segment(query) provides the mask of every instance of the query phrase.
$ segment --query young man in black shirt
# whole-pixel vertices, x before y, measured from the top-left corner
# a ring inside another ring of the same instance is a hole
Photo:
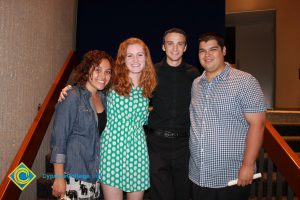
[[[194,67],[186,63],[182,57],[187,47],[187,39],[186,34],[183,30],[176,28],[168,29],[164,34],[162,48],[166,55],[161,62],[155,64],[158,80],[158,85],[151,100],[153,109],[150,113],[149,117],[147,141],[150,160],[150,179],[151,181],[150,196],[152,200],[188,200],[190,195],[190,182],[188,178],[189,146],[189,129],[190,125],[189,112],[189,108],[191,96],[191,87],[194,79],[200,75],[199,71]]]

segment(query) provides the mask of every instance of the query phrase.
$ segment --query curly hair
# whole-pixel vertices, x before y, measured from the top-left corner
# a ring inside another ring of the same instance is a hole
[[[129,78],[129,71],[126,65],[125,60],[127,52],[127,47],[133,44],[137,44],[141,45],[145,53],[145,67],[142,72],[140,77],[139,84],[143,91],[143,96],[147,98],[152,97],[152,93],[155,88],[157,84],[156,74],[155,71],[148,46],[144,43],[141,39],[132,37],[127,39],[121,43],[119,47],[115,65],[115,71],[114,69],[115,75],[113,81],[113,88],[115,92],[122,96],[129,96],[131,91],[132,83]]]
[[[73,78],[76,84],[82,87],[85,85],[90,75],[90,70],[92,67],[92,71],[94,70],[96,66],[100,65],[103,59],[107,59],[110,63],[112,68],[111,78],[109,82],[105,88],[106,91],[111,85],[112,80],[114,73],[113,74],[113,69],[114,61],[110,55],[103,51],[99,50],[92,50],[84,54],[82,62],[76,67],[73,74]]]

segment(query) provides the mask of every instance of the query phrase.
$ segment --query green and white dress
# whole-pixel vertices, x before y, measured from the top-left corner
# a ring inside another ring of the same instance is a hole
[[[142,89],[138,87],[131,90],[130,97],[120,96],[113,90],[108,94],[107,101],[107,122],[106,127],[101,136],[100,167],[99,173],[101,182],[106,185],[116,187],[126,192],[142,191],[148,189],[150,186],[149,173],[149,160],[146,141],[143,126],[147,120],[149,114],[148,109],[149,99],[142,96]]]

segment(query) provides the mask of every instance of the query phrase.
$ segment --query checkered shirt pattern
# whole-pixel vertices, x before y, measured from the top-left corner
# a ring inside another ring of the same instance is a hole
[[[243,160],[243,156],[248,128],[249,127],[244,117],[244,113],[251,113],[264,112],[266,109],[266,105],[262,91],[258,82],[253,76],[245,72],[231,68],[227,62],[225,68],[221,74],[216,77],[210,82],[207,81],[205,72],[193,82],[190,109],[191,126],[190,131],[190,149],[191,155],[189,165],[189,178],[196,184],[202,187],[215,188],[219,188],[227,186],[228,181],[238,178],[238,172]]]

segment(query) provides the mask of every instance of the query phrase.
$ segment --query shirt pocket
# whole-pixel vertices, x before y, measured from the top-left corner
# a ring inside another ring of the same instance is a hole
[[[225,94],[219,94],[213,98],[212,99],[211,103],[213,108],[214,108],[214,111],[218,113],[219,116],[223,117],[230,116],[235,112],[236,112],[236,104],[237,106],[236,97],[237,96],[226,93],[227,94],[223,93]]]
[[[79,127],[79,134],[88,134],[89,130],[89,128],[95,124],[96,123],[94,118],[94,110],[93,112],[92,108],[88,108],[88,107],[84,105],[80,105],[78,109],[78,123],[77,123]]]

